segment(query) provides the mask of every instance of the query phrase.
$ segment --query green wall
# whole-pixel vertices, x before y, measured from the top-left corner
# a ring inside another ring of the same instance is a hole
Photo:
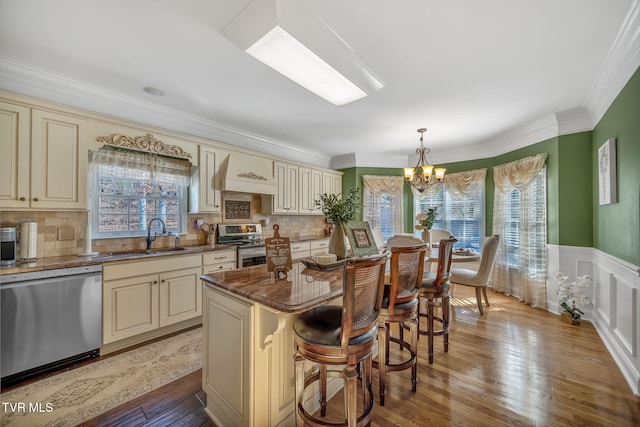
[[[640,68],[634,74],[593,130],[551,138],[495,157],[440,165],[446,167],[448,173],[487,168],[486,195],[486,214],[485,235],[491,235],[494,197],[493,167],[539,153],[547,153],[547,243],[568,246],[594,247],[636,265],[640,264]],[[598,183],[597,150],[608,138],[617,138],[617,173],[618,203],[599,206],[597,187]],[[362,187],[361,175],[402,175],[402,168],[356,168],[344,169],[343,191],[353,186]],[[412,211],[413,202],[410,190],[405,187],[405,232],[411,232],[413,224]]]
[[[592,167],[593,227],[594,247],[637,266],[640,265],[640,100],[640,69],[638,69],[608,109],[593,131],[592,152],[593,163]],[[598,172],[597,151],[608,138],[616,138],[617,164],[617,203],[600,206],[598,192]]]

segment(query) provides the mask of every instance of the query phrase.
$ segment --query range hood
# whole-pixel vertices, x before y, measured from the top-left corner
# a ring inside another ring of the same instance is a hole
[[[252,156],[240,153],[231,153],[227,159],[226,171],[224,175],[222,186],[223,191],[241,192],[258,194],[275,195],[277,192],[277,183],[273,174],[273,160],[266,159],[258,156]]]

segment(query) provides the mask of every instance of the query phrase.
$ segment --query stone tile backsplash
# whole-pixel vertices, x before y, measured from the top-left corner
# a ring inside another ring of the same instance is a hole
[[[75,211],[5,211],[0,213],[0,222],[2,227],[15,227],[20,231],[20,223],[28,221],[34,221],[38,223],[38,235],[37,258],[76,255],[85,252],[85,245],[87,222],[87,213]],[[313,237],[319,238],[324,237],[325,218],[321,216],[267,215],[259,213],[252,208],[252,222],[260,222],[263,226],[263,233],[265,238],[273,236],[273,225],[278,223],[281,236],[293,239]],[[195,220],[201,219],[208,224],[215,224],[223,222],[223,214],[188,214],[187,233],[180,236],[180,245],[187,246],[206,244],[207,233],[194,226]],[[92,251],[103,253],[143,249],[147,246],[144,236],[134,238],[94,239],[92,243]],[[159,236],[152,246],[157,248],[172,247],[175,239],[171,236]],[[70,232],[73,228],[73,237],[67,241]],[[59,234],[60,228],[64,230],[64,237]],[[236,220],[226,222],[249,222]]]

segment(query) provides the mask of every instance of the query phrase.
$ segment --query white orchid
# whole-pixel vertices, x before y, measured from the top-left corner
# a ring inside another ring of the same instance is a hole
[[[566,311],[572,314],[573,318],[579,318],[581,314],[585,314],[580,309],[580,308],[592,302],[592,298],[584,294],[585,289],[593,285],[593,280],[590,276],[584,275],[577,277],[575,281],[569,282],[568,283],[569,277],[559,272],[554,274],[558,282],[558,289],[556,293],[559,297],[560,306]]]

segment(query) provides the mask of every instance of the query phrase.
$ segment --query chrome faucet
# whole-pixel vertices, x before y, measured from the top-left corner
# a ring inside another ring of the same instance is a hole
[[[157,235],[155,232],[153,237],[151,237],[151,226],[154,221],[159,221],[162,225],[162,234],[166,234],[166,227],[164,222],[162,219],[155,217],[157,218],[152,218],[149,222],[147,226],[148,234],[146,241],[147,246],[146,247],[147,250],[151,248],[151,246],[152,242],[156,239]]]

